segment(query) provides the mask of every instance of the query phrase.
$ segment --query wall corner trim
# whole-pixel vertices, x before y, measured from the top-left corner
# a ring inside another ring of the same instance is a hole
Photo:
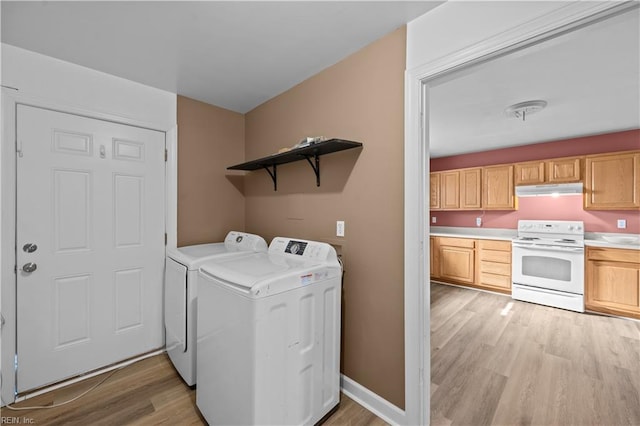
[[[341,373],[341,391],[350,398],[388,423],[392,425],[403,425],[407,423],[405,412],[393,404]]]

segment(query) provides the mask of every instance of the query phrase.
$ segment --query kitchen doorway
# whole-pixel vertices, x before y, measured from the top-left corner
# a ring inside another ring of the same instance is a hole
[[[407,316],[421,322],[422,329],[414,335],[419,341],[408,340],[406,351],[418,350],[423,356],[418,360],[407,359],[407,372],[419,370],[424,386],[420,388],[421,399],[417,401],[411,392],[407,391],[407,412],[419,406],[420,423],[428,423],[430,416],[429,398],[430,392],[430,323],[429,264],[430,252],[425,240],[428,236],[430,227],[429,208],[429,162],[432,139],[430,132],[434,124],[431,116],[433,89],[443,83],[473,72],[473,68],[485,65],[510,55],[518,55],[528,48],[534,48],[544,42],[553,42],[557,37],[636,9],[637,4],[613,4],[569,5],[556,11],[526,22],[522,27],[515,28],[506,33],[496,35],[466,49],[458,51],[408,71],[406,86],[405,169],[405,253],[421,252],[419,259],[408,257],[405,266],[405,276],[418,278],[416,286],[406,282],[405,296]],[[407,375],[407,389],[413,383]]]

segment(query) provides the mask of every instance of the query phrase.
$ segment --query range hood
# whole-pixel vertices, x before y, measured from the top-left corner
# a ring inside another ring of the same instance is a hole
[[[553,196],[576,195],[582,195],[583,191],[583,184],[579,182],[577,183],[555,184],[532,185],[518,186],[516,188],[516,196],[520,197],[541,196]]]

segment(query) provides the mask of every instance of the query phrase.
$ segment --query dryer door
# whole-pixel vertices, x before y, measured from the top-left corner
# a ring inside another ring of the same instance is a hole
[[[165,298],[164,302],[165,314],[166,344],[167,350],[170,354],[175,351],[186,352],[187,348],[186,336],[187,324],[187,268],[183,265],[167,257],[165,271]]]

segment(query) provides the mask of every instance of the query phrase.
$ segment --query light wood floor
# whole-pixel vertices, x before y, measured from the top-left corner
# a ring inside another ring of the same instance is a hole
[[[33,425],[47,426],[64,425],[92,426],[107,425],[169,425],[174,426],[207,424],[200,415],[195,404],[195,391],[184,384],[173,368],[167,356],[163,354],[149,358],[118,371],[100,386],[83,397],[67,405],[49,409],[18,411],[13,411],[3,408],[1,416],[21,419],[21,424],[28,423],[23,419],[30,419]],[[382,420],[341,393],[341,402],[338,410],[323,424],[332,426],[341,425],[387,425]],[[42,405],[51,405],[68,400],[85,391],[101,380],[103,375],[17,403],[15,407]]]
[[[432,283],[431,290],[431,425],[598,425],[607,426],[640,425],[640,322],[589,314],[582,314],[513,300],[509,297]],[[512,308],[504,317],[501,313],[509,301],[514,303]]]

